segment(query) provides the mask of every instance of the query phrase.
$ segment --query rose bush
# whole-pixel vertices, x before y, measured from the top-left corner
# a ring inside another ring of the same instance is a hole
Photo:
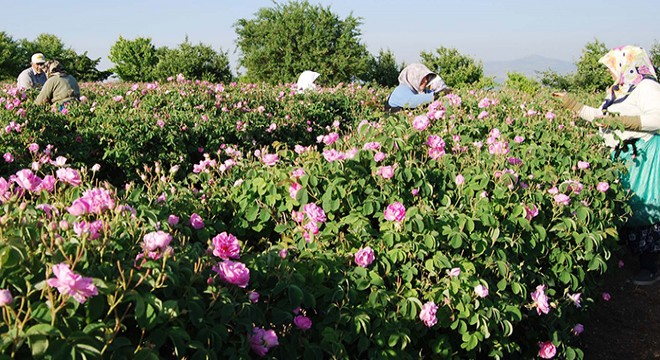
[[[168,85],[86,85],[86,102],[72,105],[67,114],[53,113],[20,100],[23,96],[6,89],[0,116],[6,129],[1,140],[14,159],[0,167],[0,288],[3,292],[0,350],[9,357],[73,356],[126,358],[241,358],[265,356],[280,358],[434,358],[583,357],[575,330],[596,297],[595,285],[616,245],[616,229],[628,215],[626,196],[616,178],[624,166],[613,161],[592,127],[578,123],[543,94],[534,99],[510,92],[462,92],[447,96],[425,108],[394,116],[383,114],[371,91],[350,86],[297,97],[277,87],[238,85],[227,86],[181,81]],[[138,175],[125,185],[123,181],[134,167]]]

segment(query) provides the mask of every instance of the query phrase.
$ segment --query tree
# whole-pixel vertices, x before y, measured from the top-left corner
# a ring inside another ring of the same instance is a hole
[[[649,51],[649,56],[651,61],[654,66],[656,73],[656,74],[660,74],[660,43],[656,41],[655,41],[653,45],[651,47]]]
[[[541,84],[537,81],[533,79],[526,77],[523,73],[517,72],[507,72],[507,78],[504,85],[505,87],[523,92],[530,94],[534,94],[540,90]]]
[[[569,74],[563,75],[553,70],[548,68],[547,70],[536,73],[540,79],[542,85],[550,88],[555,89],[566,91],[570,90],[574,88],[574,79],[573,81],[574,74]]]
[[[343,21],[328,8],[317,5],[310,5],[307,1],[301,2],[294,1],[285,5],[275,4],[275,8],[261,8],[253,20],[240,19],[234,24],[237,34],[237,46],[242,51],[238,63],[246,69],[245,80],[250,81],[262,81],[273,84],[294,82],[302,71],[311,70],[321,73],[318,84],[340,82],[362,77],[367,69],[369,54],[365,46],[359,41],[361,20],[350,15]]]
[[[0,80],[16,79],[22,70],[21,52],[20,50],[19,43],[13,39],[10,35],[3,31],[0,34]]]
[[[612,84],[613,80],[606,66],[597,61],[610,50],[601,41],[600,43],[597,39],[592,42],[587,43],[583,49],[581,58],[576,63],[577,71],[574,77],[574,86],[579,89],[594,92],[603,91]]]
[[[212,82],[231,82],[233,77],[230,70],[229,61],[226,53],[222,52],[218,53],[209,46],[202,44],[194,45],[190,44],[187,37],[184,42],[174,49],[162,48],[158,50],[158,56],[159,60],[156,66],[154,76],[159,79],[163,79],[180,73],[189,79],[193,79],[206,80]]]
[[[119,76],[123,81],[151,81],[155,78],[154,70],[158,60],[156,49],[152,43],[150,38],[145,38],[139,37],[133,40],[127,40],[120,36],[117,42],[111,47],[109,58],[115,65],[111,70]]]
[[[368,69],[363,80],[368,81],[372,81],[382,86],[392,87],[398,85],[398,76],[401,71],[405,67],[405,63],[397,64],[394,54],[389,49],[385,51],[381,49],[377,57],[373,57],[370,59]]]
[[[104,80],[112,73],[108,71],[99,71],[97,68],[101,58],[93,60],[87,56],[86,50],[83,54],[78,54],[72,49],[66,47],[62,40],[56,36],[51,34],[43,33],[32,41],[25,39],[21,40],[21,59],[25,67],[29,67],[29,61],[32,54],[40,52],[48,59],[53,59],[59,61],[66,70],[79,81],[97,81]]]
[[[457,49],[441,47],[436,49],[435,53],[422,51],[420,55],[423,64],[433,71],[440,75],[449,87],[458,87],[476,84],[482,82],[484,76],[482,63],[476,61],[470,57],[459,53]]]

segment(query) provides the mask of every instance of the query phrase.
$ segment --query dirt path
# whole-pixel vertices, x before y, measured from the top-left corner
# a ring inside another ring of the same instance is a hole
[[[600,292],[608,292],[611,296],[610,301],[604,301],[600,296],[590,310],[590,316],[584,323],[584,332],[581,336],[586,360],[594,359],[605,360],[609,359],[624,360],[632,359],[637,360],[660,360],[660,282],[650,286],[635,286],[630,279],[638,268],[638,262],[635,256],[624,253],[621,257],[625,265],[621,268],[616,267],[616,260],[611,266],[600,288]]]

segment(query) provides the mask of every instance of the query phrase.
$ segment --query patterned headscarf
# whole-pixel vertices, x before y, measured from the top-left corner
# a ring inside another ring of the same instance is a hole
[[[423,78],[430,74],[437,75],[425,66],[424,64],[415,63],[407,66],[402,70],[398,78],[400,85],[406,85],[418,93],[423,92],[420,88],[420,84]]]
[[[628,45],[612,49],[598,61],[605,65],[616,78],[615,82],[608,90],[608,95],[603,106],[603,110],[615,103],[623,101],[643,79],[648,78],[658,81],[654,68],[646,51],[640,47]]]
[[[62,65],[56,60],[50,60],[45,63],[44,68],[45,66],[45,72],[48,78],[52,77],[53,76],[66,76],[67,74]]]

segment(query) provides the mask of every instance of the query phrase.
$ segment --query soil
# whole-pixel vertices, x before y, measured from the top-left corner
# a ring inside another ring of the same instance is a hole
[[[660,282],[647,286],[638,286],[632,283],[631,279],[639,268],[637,257],[628,253],[623,253],[618,255],[604,277],[599,289],[599,293],[609,293],[611,297],[608,302],[599,296],[591,306],[588,312],[589,316],[584,322],[584,332],[580,335],[584,352],[584,360],[597,359],[602,360],[615,359],[656,360],[660,359]],[[617,259],[622,259],[624,266],[619,268]]]

